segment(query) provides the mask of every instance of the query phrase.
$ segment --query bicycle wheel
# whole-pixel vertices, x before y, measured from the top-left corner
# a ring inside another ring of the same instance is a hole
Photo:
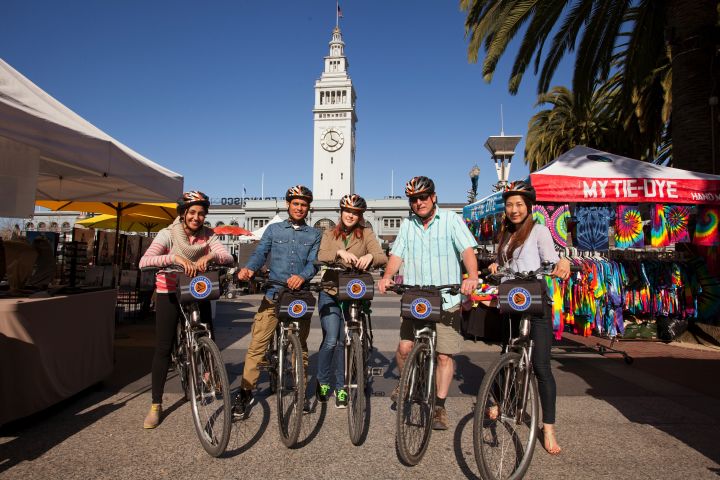
[[[348,360],[348,377],[346,381],[348,389],[348,422],[350,438],[354,445],[360,445],[364,432],[367,408],[366,387],[365,383],[366,377],[366,366],[363,360],[363,353],[361,341],[358,332],[352,333]]]
[[[522,404],[523,385],[525,380],[526,366],[520,364],[521,357],[517,352],[503,354],[491,367],[483,379],[476,401],[473,426],[473,440],[475,459],[482,478],[492,480],[522,478],[530,465],[538,431],[539,400],[537,383],[533,374],[530,375],[526,401]]]
[[[230,436],[232,416],[230,387],[225,366],[218,348],[209,337],[200,337],[194,350],[191,364],[192,412],[196,432],[204,449],[213,457],[221,455],[226,449]]]
[[[278,423],[281,439],[285,446],[291,447],[296,444],[301,428],[303,407],[305,396],[305,387],[304,370],[300,340],[295,333],[288,333],[285,344],[280,346],[278,362],[277,387],[276,392]]]
[[[397,419],[396,442],[401,460],[410,465],[417,465],[423,457],[429,443],[435,399],[435,381],[430,376],[430,365],[432,361],[429,345],[423,341],[415,344],[407,358],[401,376],[397,408]]]

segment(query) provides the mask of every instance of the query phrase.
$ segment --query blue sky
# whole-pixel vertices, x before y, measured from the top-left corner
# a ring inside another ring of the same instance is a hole
[[[313,85],[321,73],[335,19],[335,0],[254,1],[76,0],[63,1],[5,0],[0,21],[0,56],[29,79],[96,126],[152,160],[184,175],[186,188],[201,189],[213,197],[240,196],[244,184],[249,196],[260,194],[263,172],[265,195],[281,195],[291,183],[312,184]],[[480,64],[468,64],[463,13],[456,2],[393,0],[348,0],[340,3],[344,16],[340,22],[357,98],[356,189],[364,198],[380,198],[391,194],[391,174],[394,170],[394,194],[401,194],[406,179],[422,173],[435,179],[441,202],[464,202],[470,185],[468,173],[475,163],[481,167],[479,194],[487,194],[497,178],[484,144],[487,136],[500,134],[500,104],[504,105],[504,133],[526,135],[528,121],[535,112],[536,81],[529,73],[515,97],[507,93],[508,73],[518,42],[512,45],[490,85],[482,80]],[[511,172],[512,179],[527,175],[521,141]],[[568,61],[563,62],[553,84],[571,85]]]

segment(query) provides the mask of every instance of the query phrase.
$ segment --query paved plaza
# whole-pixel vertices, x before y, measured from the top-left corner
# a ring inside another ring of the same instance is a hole
[[[388,397],[398,375],[392,356],[397,340],[399,299],[396,295],[378,296],[373,305],[373,323],[377,349],[372,362],[383,374],[374,378],[369,431],[365,443],[355,448],[347,436],[347,411],[335,409],[332,401],[305,417],[299,448],[286,449],[278,439],[274,399],[269,393],[266,375],[261,376],[259,402],[248,420],[235,424],[226,454],[217,460],[208,456],[200,446],[193,429],[189,404],[181,399],[179,383],[174,374],[168,381],[164,402],[166,417],[156,430],[142,430],[142,421],[150,404],[150,367],[153,337],[153,323],[120,324],[116,333],[116,370],[104,383],[29,419],[0,428],[0,479],[202,478],[364,478],[394,479],[479,478],[472,451],[472,407],[485,370],[497,355],[497,347],[467,341],[457,360],[457,372],[447,404],[451,426],[446,432],[434,432],[425,459],[416,467],[404,467],[397,458],[394,442],[395,416]],[[620,357],[578,353],[554,356],[553,366],[558,385],[558,433],[564,450],[559,457],[550,457],[538,446],[527,479],[599,478],[666,479],[717,479],[720,475],[720,385],[717,379],[720,366],[720,351],[706,348],[630,342],[619,345],[632,354],[636,361],[628,366]],[[238,387],[253,314],[261,297],[254,295],[218,303],[216,331],[233,387]],[[314,318],[310,341],[312,379],[321,335],[318,318]],[[581,341],[575,336],[566,336],[565,344]]]

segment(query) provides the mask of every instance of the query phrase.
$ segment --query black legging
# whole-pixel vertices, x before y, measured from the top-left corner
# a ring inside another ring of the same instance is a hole
[[[180,312],[176,293],[158,293],[156,300],[156,346],[152,366],[152,403],[162,403],[162,398],[170,361],[170,355],[175,339],[177,325]],[[212,322],[211,306],[209,301],[199,302],[202,320],[207,323],[212,332],[213,327]]]
[[[552,372],[550,363],[551,357],[551,349],[553,337],[552,326],[550,318],[536,317],[532,317],[531,322],[531,329],[530,336],[534,343],[532,358],[533,367],[538,383],[539,393],[543,414],[543,424],[555,424],[556,402],[556,383]]]
[[[556,385],[550,363],[550,355],[553,337],[552,326],[550,318],[546,317],[532,316],[531,321],[531,329],[530,336],[534,343],[532,358],[533,367],[538,383],[540,400],[543,413],[543,423],[550,424],[555,424],[556,402]],[[508,331],[508,321],[502,321],[502,338],[509,338],[510,332],[514,336],[518,335],[520,315],[512,315],[511,326],[512,332]]]

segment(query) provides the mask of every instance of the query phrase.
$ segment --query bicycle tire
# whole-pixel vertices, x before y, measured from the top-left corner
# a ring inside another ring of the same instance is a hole
[[[406,360],[401,376],[397,406],[396,435],[396,442],[401,460],[407,464],[413,466],[418,464],[424,455],[430,440],[435,401],[435,382],[429,375],[431,358],[429,345],[424,342],[417,342],[414,346]],[[425,391],[428,384],[430,386],[428,398]]]
[[[232,411],[230,387],[224,362],[217,346],[209,337],[199,337],[193,352],[193,359],[191,366],[192,375],[190,375],[192,391],[191,402],[194,425],[199,439],[206,452],[212,456],[217,457],[224,453],[230,438],[232,419]]]
[[[301,428],[305,395],[305,383],[301,344],[297,334],[289,332],[284,345],[280,346],[281,350],[278,356],[277,386],[276,390],[278,427],[283,444],[289,448],[293,447],[297,442]]]
[[[530,374],[525,410],[518,423],[517,411],[521,398],[524,369],[520,366],[521,357],[519,353],[510,352],[503,355],[490,367],[481,384],[476,401],[473,424],[473,443],[475,459],[482,478],[489,480],[513,480],[522,478],[531,464],[538,432],[539,403],[537,382],[533,373]],[[490,407],[497,405],[496,419],[491,418]]]
[[[348,395],[348,421],[349,433],[351,441],[356,446],[361,444],[365,433],[365,424],[367,409],[366,384],[366,365],[364,361],[363,345],[357,332],[352,332],[348,362],[348,370],[349,376],[346,380]]]

